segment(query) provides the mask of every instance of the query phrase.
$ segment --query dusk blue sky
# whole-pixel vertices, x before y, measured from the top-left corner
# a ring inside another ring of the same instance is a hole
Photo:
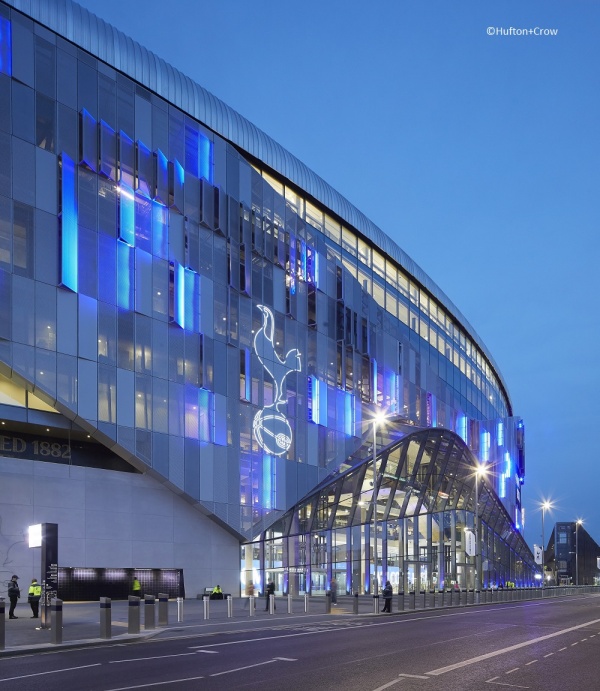
[[[546,541],[554,522],[584,519],[584,527],[600,543],[600,456],[595,435],[600,415],[599,337],[600,333],[599,241],[600,139],[600,3],[593,0],[373,0],[369,3],[350,0],[144,0],[85,0],[80,3],[171,63],[257,125],[332,185],[379,226],[424,269],[460,309],[492,353],[509,388],[515,414],[522,416],[526,425],[525,537],[530,545],[541,542],[541,499],[550,498],[556,506],[546,517]],[[557,29],[556,36],[490,36],[487,29]]]

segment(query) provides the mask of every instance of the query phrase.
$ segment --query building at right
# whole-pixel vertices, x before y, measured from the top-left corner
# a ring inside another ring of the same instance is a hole
[[[600,547],[585,529],[581,521],[556,523],[545,552],[545,568],[546,580],[549,585],[596,585],[600,583]]]

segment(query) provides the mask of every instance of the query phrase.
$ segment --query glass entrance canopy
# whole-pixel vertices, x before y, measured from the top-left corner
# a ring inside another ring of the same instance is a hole
[[[518,586],[534,585],[537,569],[533,555],[492,487],[493,466],[488,467],[490,482],[480,478],[476,501],[475,483],[477,460],[459,436],[446,429],[435,428],[415,431],[383,447],[377,454],[377,486],[375,503],[373,461],[366,447],[364,460],[343,472],[337,471],[254,541],[242,546],[241,569],[242,593],[251,582],[256,589],[273,579],[278,592],[324,594],[335,578],[340,593],[369,593],[373,584],[375,544],[377,557],[377,580],[380,584],[389,579],[396,590],[419,590],[476,587],[474,536],[476,508],[479,516],[479,550],[482,587],[494,587],[512,581]],[[377,511],[377,537],[374,541],[374,503]]]

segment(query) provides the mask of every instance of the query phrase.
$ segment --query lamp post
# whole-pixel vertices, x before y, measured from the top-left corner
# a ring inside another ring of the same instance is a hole
[[[373,419],[373,502],[373,514],[374,546],[373,550],[374,570],[373,595],[378,595],[378,556],[377,533],[378,524],[377,519],[377,504],[378,484],[377,461],[377,429],[378,425],[384,422],[387,417],[382,413],[378,413]]]
[[[575,530],[576,542],[575,557],[576,565],[575,563],[576,569],[576,586],[580,585],[579,584],[578,567],[578,529],[580,525],[581,525],[583,521],[579,518],[576,522],[576,532]]]
[[[543,590],[545,586],[545,544],[544,523],[545,513],[548,509],[552,508],[552,504],[548,501],[544,501],[542,504],[542,597],[543,595]]]
[[[480,477],[484,477],[487,472],[485,465],[478,464],[475,473],[475,505],[474,526],[475,548],[475,577],[474,582],[476,591],[480,586],[481,556],[480,550],[479,531],[479,489],[478,489]]]

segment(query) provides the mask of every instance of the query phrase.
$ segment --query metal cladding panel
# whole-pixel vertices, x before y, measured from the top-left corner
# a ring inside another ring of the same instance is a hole
[[[160,58],[109,24],[70,0],[4,0],[10,5],[72,41],[111,66],[126,74],[172,103],[254,157],[260,160],[316,199],[362,233],[414,277],[454,315],[484,352],[494,368],[506,392],[508,388],[491,354],[462,313],[429,276],[377,226],[325,181],[248,120]]]

